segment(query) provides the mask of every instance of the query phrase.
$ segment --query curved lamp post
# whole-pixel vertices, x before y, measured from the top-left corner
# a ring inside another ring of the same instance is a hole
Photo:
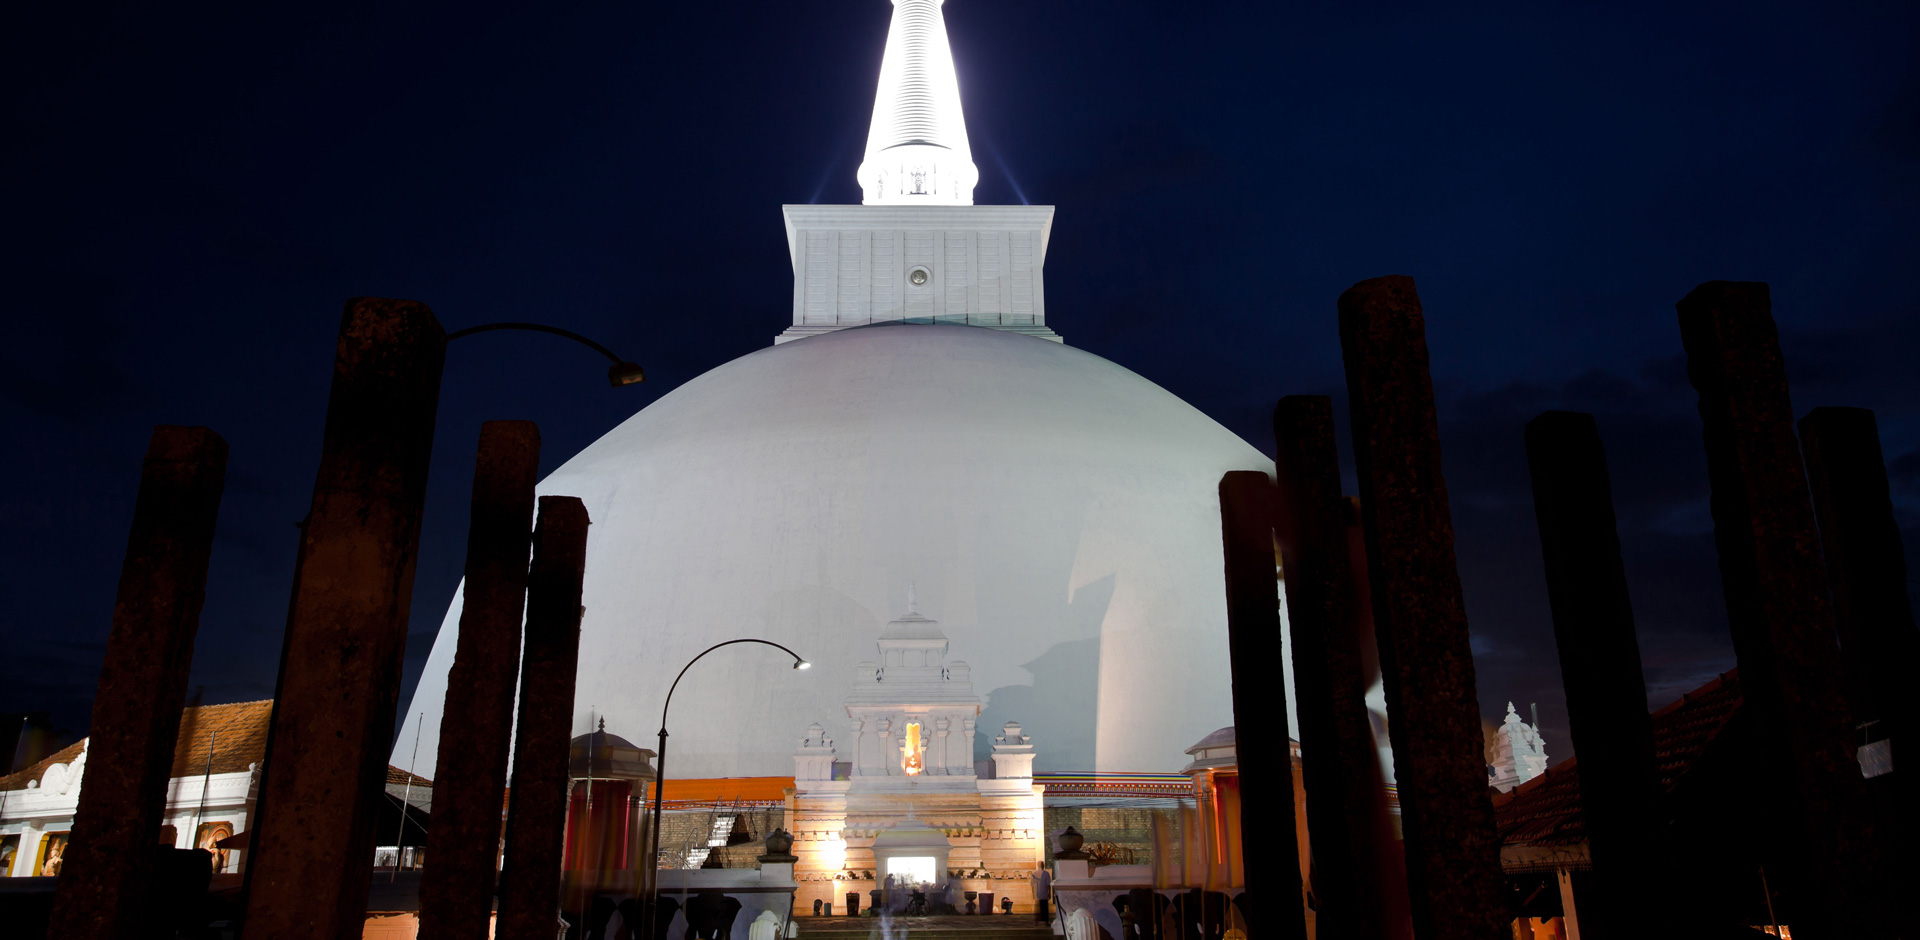
[[[651,819],[650,850],[643,862],[647,867],[649,881],[642,934],[650,940],[654,936],[657,917],[658,854],[660,846],[660,828],[664,787],[664,762],[668,735],[666,721],[672,695],[680,680],[693,665],[706,655],[725,646],[744,643],[760,644],[776,648],[793,657],[792,669],[801,670],[810,668],[811,664],[783,645],[762,639],[743,638],[722,642],[703,651],[687,663],[676,677],[663,704],[661,725],[658,735],[658,748],[656,755],[654,797]]]
[[[613,363],[608,372],[610,386],[617,387],[645,381],[644,371],[640,365],[623,359],[604,346],[584,336],[564,329],[541,324],[518,322],[501,322],[471,327],[451,332],[446,335],[447,341],[478,333],[500,330],[515,330],[543,332],[568,338],[593,349],[605,356]]]

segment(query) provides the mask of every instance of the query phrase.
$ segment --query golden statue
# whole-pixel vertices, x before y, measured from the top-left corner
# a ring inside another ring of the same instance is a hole
[[[905,773],[910,776],[921,774],[923,769],[923,760],[921,756],[921,727],[919,722],[915,721],[907,724],[905,730],[905,744],[906,754],[904,762]]]

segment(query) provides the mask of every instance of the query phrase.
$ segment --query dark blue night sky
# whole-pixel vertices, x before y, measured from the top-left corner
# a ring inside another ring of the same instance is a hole
[[[1520,428],[1547,407],[1594,411],[1607,442],[1653,705],[1733,665],[1712,549],[1704,461],[1672,305],[1698,282],[1715,279],[1771,281],[1797,408],[1847,404],[1877,411],[1911,557],[1920,549],[1920,109],[1920,6],[1905,2],[1426,5],[951,1],[945,6],[985,202],[1058,205],[1047,268],[1049,322],[1073,343],[1152,378],[1271,453],[1267,411],[1282,393],[1344,393],[1333,304],[1353,281],[1389,273],[1414,275],[1424,298],[1484,714],[1537,701],[1554,758],[1569,754]],[[231,464],[192,684],[207,703],[270,697],[300,520],[309,498],[341,301],[369,293],[427,301],[450,329],[505,319],[545,321],[589,334],[649,368],[646,385],[609,391],[602,359],[558,339],[509,333],[460,340],[448,358],[403,703],[460,574],[473,446],[482,419],[529,418],[542,425],[548,469],[680,382],[768,343],[789,317],[791,283],[779,205],[859,201],[855,185],[890,8],[884,0],[759,4],[552,4],[506,13],[472,5],[33,5],[13,12],[6,32],[0,409],[8,443],[0,463],[0,711],[44,711],[75,734],[86,728],[143,449],[153,423],[208,424],[231,441]]]

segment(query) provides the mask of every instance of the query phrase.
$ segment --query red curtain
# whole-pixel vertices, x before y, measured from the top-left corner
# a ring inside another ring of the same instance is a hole
[[[628,781],[597,779],[575,781],[569,804],[564,854],[566,870],[623,871],[630,867],[628,835],[632,820],[633,784]]]

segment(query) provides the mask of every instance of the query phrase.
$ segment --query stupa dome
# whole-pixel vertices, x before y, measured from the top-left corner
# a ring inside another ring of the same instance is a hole
[[[665,395],[576,455],[540,484],[540,494],[580,496],[591,514],[574,727],[599,714],[622,727],[652,729],[673,676],[693,656],[721,640],[759,636],[788,646],[814,665],[800,672],[778,651],[752,645],[729,646],[694,666],[673,697],[667,772],[672,778],[792,774],[792,743],[810,722],[824,722],[830,736],[850,740],[842,701],[859,661],[873,659],[875,638],[894,625],[911,583],[985,702],[982,730],[1015,719],[1031,730],[1041,770],[1177,771],[1187,745],[1231,721],[1217,483],[1227,470],[1271,470],[1272,462],[1237,436],[1153,382],[1096,355],[1030,335],[958,325],[894,324],[839,330],[759,350],[716,368]],[[422,765],[429,767],[461,610],[457,596],[441,628],[409,713],[426,712]]]

